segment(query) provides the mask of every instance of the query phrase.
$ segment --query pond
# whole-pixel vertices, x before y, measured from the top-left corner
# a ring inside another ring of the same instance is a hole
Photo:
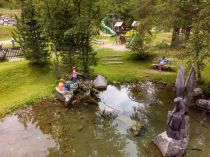
[[[9,115],[0,121],[0,157],[35,157],[58,157],[123,157],[161,157],[160,152],[152,142],[152,140],[155,136],[164,131],[166,127],[167,111],[174,109],[173,100],[175,95],[174,88],[164,85],[156,85],[147,81],[147,83],[116,85],[109,85],[107,89],[99,94],[100,100],[99,105],[89,104],[82,104],[73,108],[67,108],[55,99],[49,100],[44,100],[43,102],[32,105],[12,115]],[[190,109],[190,139],[188,148],[185,157],[210,157],[210,116],[192,109]],[[145,133],[138,137],[133,137],[128,130],[129,126],[125,119],[133,120],[134,119],[138,120],[145,125]],[[124,117],[124,120],[118,118],[111,120],[101,119],[98,115],[98,111],[111,108]]]

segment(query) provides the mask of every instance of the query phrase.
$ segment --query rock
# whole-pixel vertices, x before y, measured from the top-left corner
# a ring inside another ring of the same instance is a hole
[[[153,141],[157,146],[160,150],[163,156],[172,157],[179,157],[184,155],[182,154],[184,154],[187,147],[188,142],[189,138],[189,135],[188,137],[181,140],[176,140],[171,138],[167,136],[166,132],[162,132],[164,133],[159,134]]]
[[[0,61],[2,61],[6,58],[6,54],[2,52],[0,52]]]
[[[130,130],[134,137],[140,136],[145,132],[145,128],[144,125],[143,125],[138,121],[133,121],[133,124],[130,128]]]
[[[94,81],[94,87],[97,89],[106,89],[107,85],[107,80],[105,79],[106,78],[100,75],[98,75]]]
[[[202,96],[203,94],[203,90],[200,88],[195,88],[193,92],[193,96],[196,97]]]
[[[79,132],[83,130],[83,126],[79,126],[78,130]]]
[[[107,109],[97,112],[98,117],[102,119],[106,119],[113,120],[118,116],[116,112],[113,112],[115,111],[110,109]]]
[[[197,99],[195,106],[201,109],[203,109],[209,112],[210,112],[210,100],[200,99],[198,101]]]

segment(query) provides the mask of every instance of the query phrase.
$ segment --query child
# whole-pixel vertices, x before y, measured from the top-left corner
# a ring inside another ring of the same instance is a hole
[[[64,80],[62,79],[59,80],[58,88],[60,91],[64,91],[65,89],[64,84]]]
[[[72,67],[72,78],[71,79],[73,83],[77,83],[78,81],[78,76],[77,78],[78,73],[76,67]]]
[[[163,58],[160,58],[158,66],[158,71],[161,71],[163,66],[166,64],[167,64],[168,60],[168,59],[165,58],[165,56],[161,57]]]
[[[71,90],[71,82],[70,81],[66,81],[64,85],[66,90],[69,91]]]

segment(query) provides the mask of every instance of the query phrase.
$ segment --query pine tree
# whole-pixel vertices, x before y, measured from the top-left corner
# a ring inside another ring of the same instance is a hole
[[[28,59],[31,63],[38,64],[46,63],[48,61],[49,57],[49,53],[47,43],[47,39],[44,34],[45,34],[42,26],[39,20],[34,1],[28,0],[26,0],[22,2],[21,7],[21,14],[19,18],[17,18],[17,28],[15,32],[14,34],[13,32],[13,37],[16,42],[19,43],[22,49],[24,55],[26,59]]]

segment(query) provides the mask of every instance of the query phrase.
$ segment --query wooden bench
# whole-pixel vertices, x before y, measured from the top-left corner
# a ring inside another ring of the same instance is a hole
[[[168,62],[164,65],[163,65],[162,69],[165,69],[169,71],[173,70],[176,66],[174,65],[177,63],[177,59],[173,58],[167,58]],[[159,60],[160,59],[155,59],[154,61],[153,59],[153,64],[150,65],[154,68],[157,68],[158,70]]]

